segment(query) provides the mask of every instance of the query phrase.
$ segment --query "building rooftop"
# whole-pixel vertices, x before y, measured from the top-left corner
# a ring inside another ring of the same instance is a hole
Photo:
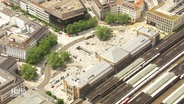
[[[41,37],[43,35],[40,35],[48,29],[44,27],[43,27],[40,25],[34,22],[30,22],[25,25],[25,29],[23,31],[21,28],[13,27],[13,26],[8,30],[8,34],[9,32],[10,34],[8,37],[8,41],[9,39],[8,45],[11,46],[23,49],[26,49],[30,44],[31,46],[31,43],[37,40],[37,38]]]
[[[25,49],[31,45],[31,43],[39,39],[39,37],[42,37],[42,34],[46,32],[47,30],[47,28],[36,23],[28,19],[27,17],[20,15],[19,16],[18,14],[13,17],[7,20],[5,25],[1,28],[0,29],[3,29],[5,31],[6,37],[4,38],[2,37],[0,42],[2,43],[0,44],[6,45],[23,49]],[[7,17],[2,14],[2,18],[6,18]],[[6,9],[5,7],[4,9]]]
[[[0,12],[6,15],[11,17],[15,15],[17,13],[15,11],[7,8],[2,8],[1,10],[0,8]]]
[[[64,20],[77,16],[84,14],[84,13],[86,10],[86,9],[80,1],[81,0],[59,0],[59,2],[54,0],[52,1],[52,0],[49,2],[45,2],[40,5],[47,7],[45,10],[49,13],[63,20]],[[52,6],[50,3],[52,2]]]
[[[138,50],[144,49],[142,48],[150,44],[151,42],[151,40],[147,37],[142,35],[138,35],[140,36],[134,38],[130,40],[126,43],[121,46],[121,48],[127,51],[128,53],[129,51],[131,55],[134,55],[137,51],[138,53]]]
[[[115,5],[113,4],[119,5],[123,5],[123,6],[133,10],[137,10],[141,8],[144,4],[144,0],[115,0],[113,1],[114,0],[110,1],[110,5]]]
[[[9,104],[56,104],[53,102],[57,102],[52,98],[51,98],[45,94],[46,93],[39,91],[29,90],[23,95],[19,96],[8,103]]]
[[[101,56],[102,58],[107,60],[115,64],[119,62],[129,56],[129,52],[126,51],[120,48],[114,46],[110,48],[106,51],[100,54],[100,58]]]
[[[15,82],[16,79],[15,76],[14,76],[9,72],[5,70],[0,68],[0,90],[1,92],[3,88],[7,86],[7,84],[12,84],[10,83]]]
[[[158,32],[157,32],[152,29],[150,29],[146,27],[141,27],[138,31],[138,32],[146,35],[150,37],[154,37],[154,36],[158,35]]]
[[[15,65],[17,61],[16,62],[16,58],[12,57],[9,56],[9,57],[0,56],[0,68],[7,70],[11,72],[11,69],[10,68]]]
[[[184,13],[184,1],[180,0],[181,1],[183,2],[174,3],[169,0],[168,0],[164,2],[162,2],[157,6],[148,11],[149,12],[153,14],[157,15],[161,17],[163,17],[169,20],[173,20],[172,21],[176,19],[182,15],[184,14],[183,11]]]
[[[87,70],[87,71],[83,73],[78,76],[70,76],[65,79],[68,84],[71,85],[75,86],[79,88],[81,88],[86,85],[89,84],[91,84],[96,81],[101,77],[107,73],[111,71],[109,70],[113,70],[113,69],[110,64],[104,61],[102,61],[97,64],[93,66],[92,66],[88,69]]]

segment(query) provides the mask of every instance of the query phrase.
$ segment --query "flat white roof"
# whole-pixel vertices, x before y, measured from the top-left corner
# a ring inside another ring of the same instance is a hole
[[[89,84],[91,84],[96,81],[101,77],[104,76],[104,75],[112,70],[113,70],[113,69],[110,64],[104,61],[102,61],[97,64],[91,67],[85,72],[81,74],[78,76],[70,76],[65,79],[66,82],[71,86],[75,86],[79,88],[81,88],[86,85]]]
[[[128,53],[129,51],[131,55],[133,55],[137,52],[144,48],[146,46],[150,44],[151,44],[151,40],[147,37],[142,35],[138,35],[140,36],[134,38],[130,40],[126,43],[121,46],[121,48],[127,51]]]
[[[118,47],[113,46],[113,47],[110,48],[106,51],[101,54],[100,53],[100,57],[101,57],[113,63],[117,63],[123,59],[129,56],[129,52],[126,51]]]
[[[142,27],[137,31],[144,34],[150,37],[155,37],[153,36],[159,35],[157,34],[159,33],[154,30],[146,27]]]
[[[24,95],[20,96],[19,96],[8,103],[9,104],[55,104],[48,100],[53,100],[51,99],[46,95],[45,94],[44,92],[35,91],[33,90],[28,90]]]

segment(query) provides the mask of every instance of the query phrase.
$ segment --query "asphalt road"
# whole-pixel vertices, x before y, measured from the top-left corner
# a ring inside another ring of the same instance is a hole
[[[41,84],[36,87],[39,89],[44,89],[44,88],[49,82],[51,78],[51,70],[52,68],[47,64],[46,63],[44,70],[44,79],[41,83]],[[72,43],[67,44],[61,48],[58,52],[64,51],[65,50],[69,48],[77,43],[81,42],[82,41],[86,39],[83,37],[81,38],[80,38],[71,42]]]
[[[44,89],[44,87],[48,84],[51,77],[51,68],[47,63],[44,70],[44,79],[40,85],[36,87],[39,89]]]

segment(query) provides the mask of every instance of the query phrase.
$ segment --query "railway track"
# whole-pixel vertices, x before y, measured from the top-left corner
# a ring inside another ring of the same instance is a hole
[[[87,97],[88,100],[93,103],[101,102],[102,104],[103,100],[101,99],[105,99],[108,97],[104,97],[108,94],[113,92],[111,91],[116,88],[118,89],[119,88],[118,86],[124,87],[122,86],[124,85],[120,85],[129,79],[134,75],[141,70],[146,66],[151,63],[156,63],[157,67],[158,67],[162,66],[165,62],[163,58],[162,61],[160,57],[160,61],[158,61],[160,56],[161,57],[164,58],[163,54],[167,51],[166,50],[170,49],[170,52],[167,52],[167,54],[165,57],[165,58],[169,59],[172,57],[167,58],[168,53],[169,54],[171,54],[170,56],[172,56],[172,54],[177,50],[174,48],[170,48],[173,47],[176,43],[180,44],[179,43],[181,44],[184,40],[183,41],[184,35],[184,29],[181,30],[181,31],[171,36],[164,40],[159,44],[155,47],[146,53],[143,57],[138,59],[135,61],[130,65],[121,71],[113,77],[112,77],[107,81],[104,83],[103,83],[91,92]],[[115,92],[122,92],[122,90],[117,91]],[[127,88],[130,86],[126,86],[125,90]],[[172,51],[171,50],[176,50],[172,53]],[[181,50],[183,46],[184,45],[181,46]],[[117,101],[118,99],[119,98],[115,99]],[[110,102],[111,104],[113,103],[111,102]],[[109,103],[104,103],[107,104]],[[132,89],[131,87],[130,89]],[[163,63],[160,63],[161,62]],[[132,70],[129,70],[130,69]],[[134,71],[135,70],[137,71]]]

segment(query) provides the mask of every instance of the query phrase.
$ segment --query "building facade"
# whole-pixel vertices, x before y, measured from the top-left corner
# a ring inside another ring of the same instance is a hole
[[[168,33],[171,33],[175,31],[179,27],[183,25],[184,23],[184,3],[183,3],[184,1],[175,3],[170,3],[169,1],[167,2],[163,2],[161,3],[157,6],[153,8],[147,12],[147,24],[154,26],[159,29]],[[167,5],[171,4],[170,5],[170,6]]]
[[[114,14],[128,14],[130,17],[132,22],[135,22],[140,20],[142,12],[143,12],[144,6],[144,1],[142,0],[137,0],[133,1],[129,0],[115,0],[115,1],[110,3],[110,12]]]
[[[110,11],[110,7],[107,1],[103,0],[101,3],[99,0],[92,0],[91,2],[91,6],[93,11],[97,17],[101,20],[105,19],[106,13]]]
[[[87,70],[87,71],[77,76],[69,76],[66,78],[65,78],[63,83],[64,87],[64,92],[65,90],[67,94],[70,99],[74,100],[78,98],[83,98],[81,99],[85,98],[86,94],[88,94],[90,90],[101,83],[107,78],[108,78],[110,74],[111,75],[114,70],[109,63],[105,62],[106,61],[102,61],[97,64],[93,66],[88,69]]]
[[[21,9],[25,10],[26,11],[32,15],[36,16],[37,17],[42,20],[47,21],[45,22],[49,23],[49,15],[46,11],[45,13],[44,7],[40,6],[40,5],[30,1],[22,0],[20,1],[20,5]]]
[[[20,95],[25,93],[26,89],[25,91],[25,86],[23,84],[23,80],[21,79],[22,78],[16,75],[15,74],[13,70],[8,68],[9,69],[2,69],[2,66],[9,64],[7,63],[1,63],[0,74],[0,104],[7,104],[7,102],[11,101],[11,100]],[[1,56],[0,58],[3,60],[5,61],[3,62],[8,62],[5,60],[9,60],[6,58]],[[15,62],[14,64],[16,64]]]
[[[93,0],[91,5],[92,7],[93,12],[94,12],[99,19],[102,20],[104,19],[107,12],[111,12],[113,14],[128,14],[130,17],[132,22],[138,21],[140,18],[144,8],[144,1],[142,0],[132,0],[134,1],[130,0]]]

